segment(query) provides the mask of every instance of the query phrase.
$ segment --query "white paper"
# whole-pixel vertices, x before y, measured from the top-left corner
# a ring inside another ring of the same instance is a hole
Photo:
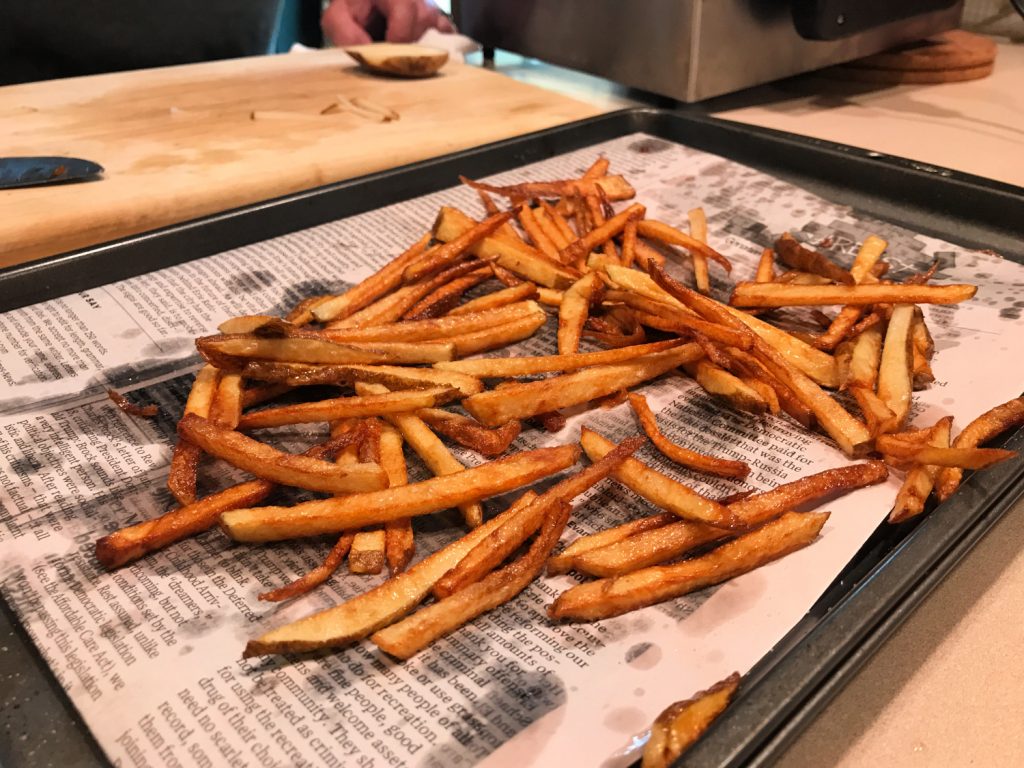
[[[102,571],[93,558],[94,540],[111,530],[165,512],[171,500],[164,486],[176,421],[198,362],[192,340],[233,314],[286,311],[299,299],[356,283],[426,231],[441,203],[481,214],[474,192],[453,189],[0,316],[0,586],[108,756],[116,765],[375,766],[548,765],[571,757],[572,764],[628,765],[653,718],[666,706],[735,672],[746,672],[794,626],[889,512],[898,484],[896,479],[830,502],[831,517],[814,545],[724,585],[619,618],[588,624],[552,625],[544,609],[575,577],[542,578],[507,605],[488,613],[402,664],[381,655],[370,642],[316,657],[239,661],[246,640],[372,587],[384,578],[340,575],[312,594],[277,607],[257,602],[256,593],[282,584],[317,564],[330,545],[327,541],[236,547],[214,530],[110,574]],[[982,286],[972,303],[925,310],[936,342],[935,384],[914,396],[916,425],[953,413],[960,426],[993,405],[1019,395],[1024,345],[1018,330],[1024,269],[990,254],[970,251],[869,219],[748,168],[658,139],[636,134],[504,174],[500,181],[575,177],[601,152],[633,183],[651,216],[684,226],[688,209],[701,204],[708,216],[710,242],[732,260],[736,279],[749,279],[761,249],[787,230],[824,242],[847,264],[868,232],[887,238],[895,279],[942,260],[936,282],[977,282]],[[804,432],[786,420],[733,414],[679,375],[642,387],[666,432],[700,451],[745,454],[754,469],[747,484],[708,480],[674,469],[647,447],[639,457],[716,498],[746,487],[761,489],[848,462],[826,439]],[[564,540],[655,511],[608,480],[580,499]],[[560,435],[525,432],[518,447],[573,441],[584,422],[615,439],[637,431],[627,405],[574,415]],[[455,514],[417,522],[418,558],[458,536]],[[124,416],[104,395],[108,386],[162,410],[153,422]],[[203,488],[218,488],[242,474],[209,464],[201,476]],[[308,429],[281,430],[298,446],[316,440]],[[554,348],[550,323],[548,337],[528,341],[520,349]],[[713,264],[714,288],[724,296],[731,283]],[[412,480],[427,474],[412,458]],[[467,464],[480,458],[459,449]]]

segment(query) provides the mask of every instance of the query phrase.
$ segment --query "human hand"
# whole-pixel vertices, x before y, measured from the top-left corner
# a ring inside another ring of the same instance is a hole
[[[371,42],[371,38],[366,29],[376,15],[383,17],[386,25],[385,39],[390,42],[411,42],[419,39],[425,31],[432,28],[445,32],[455,32],[454,27],[446,16],[429,0],[332,0],[321,18],[321,25],[325,35],[334,45],[357,45]]]

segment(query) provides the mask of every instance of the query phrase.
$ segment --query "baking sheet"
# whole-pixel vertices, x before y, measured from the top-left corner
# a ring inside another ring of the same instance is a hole
[[[640,145],[645,147],[645,151],[635,150],[636,154],[649,155],[655,155],[661,152],[670,151],[666,149],[658,149],[654,152],[650,151],[660,146],[656,143],[654,144]],[[728,179],[728,173],[723,173],[718,176],[711,174],[710,178],[712,178],[718,183],[717,186],[721,186],[721,181]],[[544,140],[540,138],[539,143],[543,151],[546,151],[549,147],[544,144]],[[716,232],[714,226],[712,232],[712,236],[722,236],[722,232]],[[651,140],[651,136],[646,138],[637,139],[637,141],[646,141]],[[736,217],[730,217],[728,224],[732,224]],[[976,226],[977,222],[966,222],[970,226]],[[705,178],[709,178],[706,173],[707,169],[704,169],[705,173]],[[536,151],[537,142],[533,146]],[[680,692],[680,696],[684,694],[684,692]],[[756,223],[756,219],[752,219],[755,223]],[[660,117],[657,119],[665,119]],[[681,122],[685,125],[685,121]],[[415,187],[415,183],[411,186]],[[722,170],[728,170],[727,168]]]

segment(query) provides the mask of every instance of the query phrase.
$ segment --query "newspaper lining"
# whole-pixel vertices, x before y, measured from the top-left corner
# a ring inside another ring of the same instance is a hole
[[[403,663],[388,659],[367,641],[327,655],[239,661],[246,639],[336,603],[384,579],[340,574],[310,595],[282,605],[259,604],[255,596],[317,565],[330,543],[289,542],[263,547],[235,546],[214,530],[109,574],[93,558],[94,540],[111,530],[164,512],[172,501],[164,486],[177,419],[198,363],[192,340],[230,315],[286,311],[303,296],[339,290],[362,279],[425,231],[442,203],[479,215],[479,202],[469,189],[455,188],[390,207],[0,315],[0,586],[111,761],[118,766],[375,766],[546,765],[567,754],[578,764],[626,765],[633,760],[651,721],[665,706],[736,671],[746,672],[797,622],[889,511],[898,485],[895,480],[838,499],[820,539],[807,549],[716,588],[610,620],[586,624],[552,624],[544,609],[576,576],[542,577],[511,603],[488,613]],[[925,309],[937,346],[934,385],[915,396],[918,425],[952,413],[961,426],[979,412],[1019,394],[1023,342],[1013,336],[1024,269],[997,256],[966,250],[871,219],[730,161],[638,133],[497,176],[500,181],[576,176],[601,152],[635,185],[651,216],[678,223],[695,204],[707,211],[710,240],[732,260],[739,280],[752,273],[759,251],[783,231],[797,232],[849,263],[861,238],[872,232],[886,238],[896,278],[941,260],[937,281],[980,282],[979,295],[967,305]],[[764,489],[847,461],[828,441],[783,419],[752,417],[726,410],[683,376],[669,376],[642,387],[670,437],[711,453],[748,460],[754,470],[746,483],[700,477],[671,467],[649,447],[639,457],[715,498],[749,487]],[[564,540],[655,511],[628,490],[606,481],[579,500]],[[628,406],[577,413],[557,436],[529,430],[517,442],[518,449],[575,440],[584,422],[615,440],[637,431]],[[458,536],[457,514],[417,521],[417,559]],[[134,419],[120,412],[104,395],[109,386],[161,409],[155,420]],[[501,354],[545,354],[554,348],[552,322],[543,333]],[[204,488],[221,488],[232,474],[211,463],[200,480]],[[311,444],[323,431],[297,428],[279,431],[296,445]],[[730,281],[715,271],[713,287],[724,296]],[[480,459],[464,449],[455,453],[468,464]],[[427,475],[412,457],[412,480]],[[996,359],[1004,375],[985,376]],[[508,498],[485,505],[494,515]]]

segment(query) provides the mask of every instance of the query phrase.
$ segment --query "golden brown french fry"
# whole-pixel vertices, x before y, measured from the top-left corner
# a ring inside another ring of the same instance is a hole
[[[863,312],[863,306],[845,306],[836,316],[823,334],[815,340],[814,345],[818,349],[831,350],[849,334]],[[881,257],[887,246],[887,242],[871,234],[863,242],[860,247],[849,272],[853,284],[862,284],[871,274],[871,270]]]
[[[880,327],[876,325],[864,330],[851,340],[850,355],[845,386],[849,388],[855,387],[873,390],[876,386],[881,358],[883,341],[882,331]]]
[[[175,445],[170,464],[167,483],[168,490],[182,506],[191,504],[196,498],[197,469],[202,453],[198,447],[179,438]],[[216,394],[221,374],[214,366],[206,364],[197,373],[186,402],[184,413],[207,418]]]
[[[272,602],[280,602],[298,597],[306,594],[327,581],[338,569],[349,553],[355,537],[354,533],[347,533],[341,535],[321,564],[289,583],[283,586],[258,594],[258,600]]]
[[[706,294],[710,293],[710,287],[707,258],[703,253],[692,252],[695,283],[696,289],[702,293]],[[690,236],[695,240],[707,244],[707,221],[703,208],[698,207],[690,210],[688,214]]]
[[[453,345],[456,356],[463,357],[503,347],[529,337],[547,322],[547,315],[538,305],[536,311],[485,330],[450,337],[448,341]]]
[[[301,503],[291,507],[262,507],[233,511],[221,516],[221,528],[236,541],[269,541],[333,533],[405,517],[412,517],[474,502],[515,489],[562,470],[576,462],[579,451],[574,445],[525,451],[450,475],[441,476],[397,488]]]
[[[447,448],[422,419],[411,413],[396,413],[387,416],[388,421],[400,432],[403,438],[437,477],[464,472],[465,467]],[[478,499],[458,505],[468,526],[472,528],[477,527],[483,520],[483,509]],[[388,391],[384,385],[356,383],[356,393],[368,395],[372,394],[383,395]]]
[[[574,566],[574,560],[585,553],[618,543],[634,535],[665,526],[679,521],[679,516],[670,512],[663,512],[627,522],[618,526],[582,536],[574,541],[559,554],[549,558],[547,565],[547,575],[555,575],[569,572]]]
[[[825,255],[802,245],[787,232],[777,239],[775,248],[780,260],[790,268],[822,276],[833,282],[850,285],[856,282],[850,272],[840,267]]]
[[[899,523],[921,514],[938,475],[940,467],[928,464],[914,464],[907,472],[902,486],[899,491],[893,508],[889,516],[889,523]],[[928,444],[935,448],[948,448],[952,417],[945,417],[937,423]]]
[[[579,274],[563,265],[557,265],[529,246],[525,242],[497,237],[486,237],[469,250],[480,259],[493,260],[502,267],[540,286],[559,289],[569,287]],[[433,230],[436,237],[442,241],[453,240],[477,223],[455,208],[443,207]]]
[[[672,461],[690,469],[718,476],[742,479],[750,473],[750,467],[744,462],[723,459],[698,453],[673,443],[660,431],[654,414],[651,410],[644,396],[638,393],[630,393],[629,398],[630,404],[644,432],[659,451]]]
[[[488,264],[487,268],[480,268],[448,282],[436,288],[420,300],[402,315],[402,321],[418,321],[440,317],[456,306],[463,296],[470,290],[480,284],[492,278],[493,274]]]
[[[960,449],[977,447],[1011,428],[1024,424],[1024,396],[1006,402],[987,411],[976,418],[963,429],[953,442],[953,446]],[[940,471],[936,484],[936,495],[940,501],[944,501],[958,488],[962,478],[962,471],[955,468],[946,468]]]
[[[486,358],[446,362],[435,364],[435,370],[456,372],[478,378],[509,378],[553,372],[571,371],[594,366],[618,363],[680,346],[682,342],[678,340],[669,340],[594,352],[534,357]]]
[[[773,282],[775,278],[774,263],[775,252],[770,248],[764,248],[759,260],[754,282],[759,283]]]
[[[350,385],[357,380],[383,384],[393,389],[420,389],[440,386],[457,389],[464,396],[483,391],[483,384],[478,378],[454,371],[384,365],[317,365],[288,363],[250,362],[242,370],[244,377],[259,380],[282,383],[292,386],[317,385]]]
[[[915,308],[909,304],[901,304],[893,308],[881,353],[877,382],[877,395],[894,414],[894,418],[883,427],[884,432],[900,431],[909,414],[913,389],[912,376],[913,362],[912,357],[911,328]]]
[[[348,555],[349,573],[362,575],[379,573],[383,570],[385,562],[385,530],[381,528],[373,528],[368,530],[360,531],[353,536]]]
[[[977,290],[976,286],[967,284],[927,285],[887,284],[837,285],[808,286],[776,283],[751,283],[741,282],[735,286],[730,303],[735,307],[752,307],[767,308],[793,306],[845,305],[864,305],[882,303],[900,304],[907,303],[955,304],[972,298]]]
[[[226,429],[193,414],[186,414],[178,424],[179,435],[197,445],[206,452],[261,478],[282,484],[331,493],[349,493],[379,489],[386,487],[386,478],[379,466],[372,464],[358,464],[343,468],[311,457],[284,453],[235,431]]]
[[[485,427],[469,417],[442,409],[430,408],[422,408],[415,414],[429,425],[432,429],[462,445],[490,458],[504,453],[522,430],[520,422],[512,421],[493,429]]]
[[[559,253],[560,260],[566,263],[577,263],[583,261],[591,251],[619,234],[630,220],[640,221],[647,210],[644,205],[633,204],[605,222],[600,224],[571,243]]]
[[[197,341],[197,346],[204,357],[221,364],[225,368],[232,368],[230,363],[223,365],[224,359],[241,361],[242,366],[248,359],[315,364],[430,363],[453,359],[454,346],[444,341],[412,343],[397,342],[337,343],[322,339],[308,338],[281,338],[271,339],[243,336],[239,337],[206,337]]]
[[[606,156],[602,155],[597,158],[587,170],[583,174],[583,179],[594,179],[602,177],[606,175],[610,164],[610,160]]]
[[[410,611],[426,597],[434,583],[481,540],[503,524],[522,504],[531,502],[535,495],[528,491],[506,511],[382,584],[343,603],[273,630],[248,643],[243,654],[244,658],[273,653],[293,653],[344,646],[367,636],[377,629],[395,621]]]
[[[940,467],[979,470],[1016,456],[1017,452],[1010,450],[990,448],[977,448],[937,447],[925,446],[917,448],[901,447],[901,451],[894,453],[878,448],[880,452],[910,463],[933,465]]]
[[[462,406],[486,426],[497,426],[510,420],[527,418],[538,414],[572,406],[628,388],[661,375],[680,365],[700,358],[703,353],[698,344],[688,344],[616,364],[590,367],[573,373],[533,382],[512,384],[499,390],[486,391],[465,399]]]
[[[693,253],[699,254],[705,258],[715,262],[724,268],[727,273],[731,272],[732,266],[727,258],[705,243],[680,231],[674,227],[658,221],[649,219],[638,221],[638,234],[645,237],[672,245],[680,246]]]
[[[574,238],[565,236],[566,234],[555,222],[543,207],[538,207],[533,210],[533,215],[538,225],[554,246],[554,257],[557,258],[559,251],[567,246]]]
[[[769,411],[769,404],[759,391],[728,371],[706,360],[700,360],[695,363],[688,364],[683,367],[705,391],[727,401],[734,409],[757,414]]]
[[[341,343],[358,342],[410,342],[444,340],[459,335],[489,329],[515,319],[544,311],[533,301],[521,301],[516,303],[476,312],[453,314],[431,319],[398,322],[379,326],[325,329],[318,335],[328,340]]]
[[[582,277],[564,292],[559,311],[557,338],[558,355],[569,355],[577,353],[584,325],[588,317],[591,303],[601,283],[597,273],[593,272]]]
[[[513,217],[516,211],[505,211],[490,216],[483,221],[471,227],[454,238],[436,246],[422,258],[415,261],[404,269],[402,279],[406,284],[420,281],[441,271],[463,257],[471,247],[492,233]]]
[[[530,282],[525,281],[504,289],[490,293],[467,302],[450,310],[446,315],[450,317],[463,316],[492,310],[536,299],[538,295],[537,286]]]
[[[397,413],[409,412],[450,402],[460,396],[458,390],[448,387],[433,387],[350,397],[335,398],[271,408],[249,413],[242,417],[237,426],[243,430],[293,424],[331,421],[348,418],[359,418]]]
[[[883,401],[875,393],[872,389],[855,385],[848,390],[855,398],[872,436],[876,438],[876,450],[881,450],[877,445],[877,439],[882,436],[882,431],[895,420],[895,415]]]
[[[436,639],[456,629],[477,616],[515,597],[541,572],[547,557],[557,543],[571,512],[572,506],[564,501],[554,514],[549,516],[526,554],[499,570],[489,574],[479,581],[442,600],[423,608],[409,617],[376,632],[371,637],[371,641],[388,654],[401,659],[407,659]]]
[[[857,457],[867,452],[871,446],[871,434],[865,425],[855,418],[770,345],[759,339],[754,346],[754,356],[785,384],[814,415],[818,423],[848,456]]]
[[[747,523],[737,521],[729,509],[719,503],[701,496],[682,483],[672,479],[631,457],[623,462],[613,473],[614,478],[645,499],[680,518],[709,524],[719,528],[746,527]],[[581,431],[580,443],[591,461],[598,461],[614,448],[614,443],[585,426]]]
[[[640,768],[668,768],[700,738],[710,725],[726,708],[733,697],[741,679],[739,673],[733,673],[730,677],[717,683],[709,689],[699,692],[688,700],[675,703],[662,712],[652,725],[650,737],[645,745]]]
[[[564,591],[549,608],[548,612],[552,619],[594,620],[614,616],[671,599],[730,579],[780,558],[812,543],[827,519],[828,513],[800,513],[790,512],[701,556],[673,565],[646,568],[621,576],[584,583]]]
[[[344,318],[369,305],[401,284],[403,271],[412,263],[422,256],[431,239],[431,234],[427,233],[406,251],[383,267],[370,277],[348,291],[323,301],[311,308],[310,315],[320,322],[327,322]],[[294,323],[301,325],[310,320],[299,322],[300,318],[296,318]]]
[[[405,571],[415,552],[415,541],[411,518],[406,517],[385,522],[384,528],[385,534],[385,556],[391,576]],[[390,424],[382,424],[380,439],[380,462],[388,477],[390,489],[406,485],[408,481],[406,463],[403,450],[403,442],[400,432]]]
[[[556,513],[562,504],[571,503],[573,499],[607,476],[628,457],[641,447],[645,441],[640,437],[626,439],[595,463],[563,480],[542,494],[477,545],[450,571],[439,580],[433,590],[436,597],[442,599],[479,581],[500,564],[543,525],[544,521]]]
[[[460,181],[476,190],[482,190],[507,197],[513,200],[528,200],[536,198],[556,198],[574,194],[584,196],[597,194],[599,189],[603,191],[609,201],[625,200],[635,196],[635,189],[621,176],[605,176],[590,178],[525,183],[505,186],[497,186],[471,180],[460,175]]]
[[[526,205],[518,207],[518,218],[521,225],[535,246],[549,257],[555,259],[559,259],[559,249],[535,217],[533,209]]]

